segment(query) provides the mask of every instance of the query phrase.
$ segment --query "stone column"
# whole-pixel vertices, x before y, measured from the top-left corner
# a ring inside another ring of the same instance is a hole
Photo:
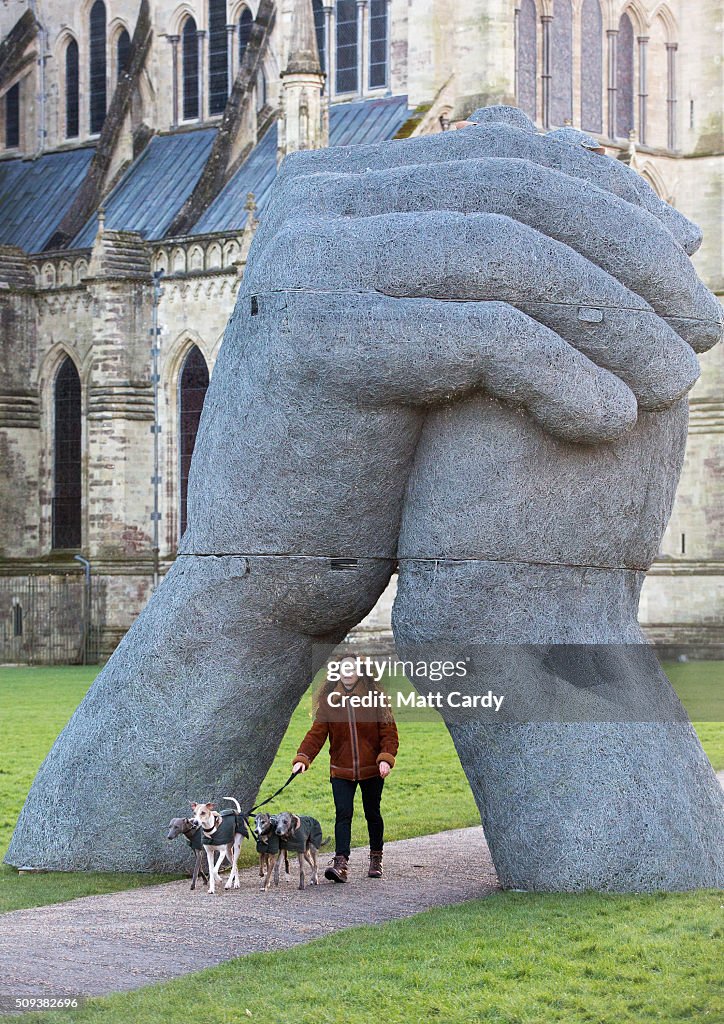
[[[367,9],[367,0],[357,0],[357,63],[358,67],[357,90],[360,97],[366,94],[368,87],[368,73],[367,42],[368,38],[366,13]]]
[[[227,93],[231,94],[236,73],[236,49],[235,45],[236,31],[236,26],[233,24],[227,24],[226,28],[227,32]]]
[[[551,92],[551,59],[550,32],[551,16],[543,15],[541,19],[542,39],[542,71],[541,75],[542,95],[542,124],[547,130],[550,126]]]
[[[667,145],[670,150],[675,150],[677,145],[676,124],[676,106],[677,102],[676,87],[676,56],[679,44],[673,43],[666,43],[667,57],[667,121],[668,125],[667,138]]]
[[[335,92],[336,51],[334,4],[328,3],[323,7],[325,18],[326,48],[326,69],[327,95],[331,98]]]
[[[27,255],[14,247],[0,246],[0,318],[3,344],[0,348],[0,500],[4,527],[0,542],[0,563],[13,558],[34,558],[40,556],[41,489],[49,493],[50,483],[41,483],[41,416],[37,380],[38,345],[35,288]]]
[[[618,29],[608,29],[607,33],[608,53],[607,68],[607,131],[609,139],[614,139],[616,135],[616,110],[617,88],[617,45]]]
[[[206,31],[202,30],[197,30],[198,60],[198,112],[199,120],[203,121],[206,115],[205,106],[205,83],[207,72],[205,60],[205,49],[204,42],[206,35]]]
[[[154,413],[151,377],[151,348],[156,342],[150,333],[152,320],[151,303],[150,252],[140,237],[107,229],[97,235],[86,281],[92,301],[92,356],[88,382],[87,419],[87,527],[84,551],[93,564],[94,580],[105,590],[107,607],[114,610],[112,619],[106,621],[102,646],[107,650],[118,642],[150,595],[153,579],[153,423]]]
[[[519,92],[519,29],[520,9],[517,5],[514,11],[514,94],[516,102],[518,102]]]
[[[645,145],[647,140],[647,101],[648,97],[647,84],[647,45],[650,37],[640,35],[637,40],[638,45],[638,139],[640,144]]]
[[[180,35],[171,35],[167,37],[172,49],[172,120],[171,127],[176,128],[179,122],[179,59],[178,46],[180,39]]]

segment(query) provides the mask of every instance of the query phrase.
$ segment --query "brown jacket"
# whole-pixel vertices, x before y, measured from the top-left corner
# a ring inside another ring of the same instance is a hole
[[[293,761],[303,763],[308,767],[322,748],[328,736],[330,743],[330,776],[354,780],[363,780],[378,775],[380,761],[386,761],[393,768],[398,748],[398,732],[391,712],[383,708],[354,708],[349,703],[339,708],[328,707],[323,695],[313,725],[304,738]],[[334,688],[336,692],[361,696],[367,692],[366,683],[361,679],[351,691],[346,691],[341,683]]]

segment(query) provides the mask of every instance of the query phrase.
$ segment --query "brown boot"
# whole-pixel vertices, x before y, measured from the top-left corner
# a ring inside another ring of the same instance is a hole
[[[383,875],[383,866],[382,862],[383,858],[383,851],[370,851],[370,861],[368,873],[368,877],[375,878],[381,878]]]
[[[329,867],[325,871],[325,878],[332,881],[343,883],[347,881],[348,865],[348,858],[343,855],[335,855],[335,856]]]

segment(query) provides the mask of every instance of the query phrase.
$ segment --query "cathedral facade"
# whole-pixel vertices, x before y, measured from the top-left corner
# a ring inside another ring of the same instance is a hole
[[[515,102],[544,130],[572,123],[597,137],[610,156],[627,161],[666,199],[705,229],[704,246],[694,258],[701,277],[720,296],[724,291],[721,220],[724,155],[722,128],[722,14],[720,0],[633,0],[183,0],[7,0],[0,13],[0,661],[68,661],[107,656],[134,620],[173,559],[186,522],[186,485],[201,406],[252,239],[280,160],[295,149],[378,141],[446,130],[480,105]],[[692,395],[687,459],[672,520],[643,592],[641,615],[649,635],[661,646],[712,656],[724,641],[724,353],[720,347],[702,358],[703,374]],[[377,631],[388,624],[389,593],[366,624]]]

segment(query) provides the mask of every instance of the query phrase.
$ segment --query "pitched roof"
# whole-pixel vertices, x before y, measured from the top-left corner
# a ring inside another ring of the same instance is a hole
[[[128,169],[103,202],[108,229],[134,231],[146,238],[161,238],[195,185],[203,168],[216,132],[215,127],[155,137]],[[95,213],[72,241],[70,248],[83,248],[92,245],[97,229],[97,217]]]
[[[148,239],[161,239],[199,179],[216,133],[215,127],[155,136],[104,200],[107,228],[135,231]],[[0,162],[0,244],[16,245],[28,252],[42,251],[74,199],[94,152],[91,146],[42,156],[33,160],[14,159]],[[248,192],[254,193],[258,209],[263,209],[276,174],[277,125],[273,124],[192,229],[192,235],[241,229],[247,218],[245,207]],[[391,140],[410,115],[406,95],[332,105],[330,109],[330,146],[349,145]],[[71,242],[69,248],[91,247],[97,230],[97,215],[93,215]]]
[[[34,159],[14,159],[0,162],[0,244],[14,245],[30,253],[42,251],[70,206],[83,180],[94,151],[92,146],[68,151],[46,154]]]
[[[245,224],[247,212],[244,208],[249,191],[254,194],[258,210],[262,209],[267,201],[269,191],[276,175],[277,127],[275,123],[267,132],[234,175],[193,227],[191,235],[239,229]],[[392,139],[410,115],[406,95],[334,105],[330,107],[330,146],[339,146],[378,142]]]

